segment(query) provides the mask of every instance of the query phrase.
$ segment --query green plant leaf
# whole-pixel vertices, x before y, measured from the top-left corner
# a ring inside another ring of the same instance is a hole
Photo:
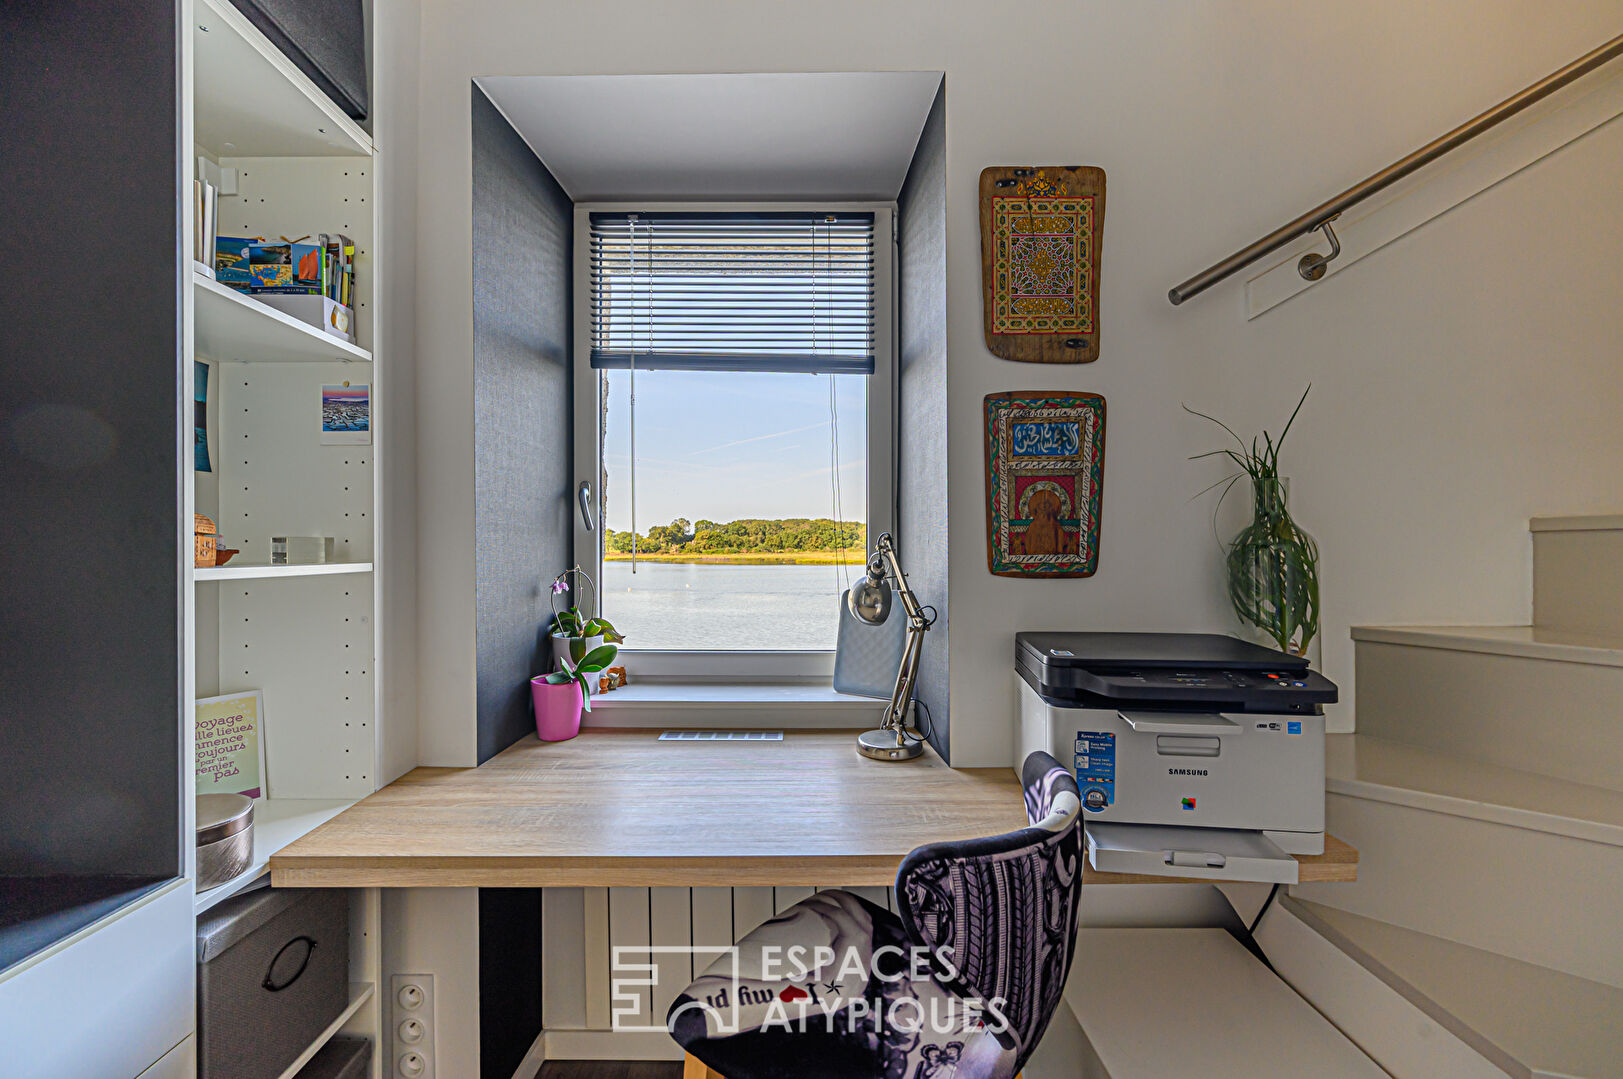
[[[592,650],[577,661],[577,668],[594,672],[600,671],[609,665],[617,656],[618,649],[615,645],[605,644]]]
[[[1310,382],[1299,400],[1288,421],[1278,441],[1279,445],[1282,445],[1303,405],[1311,388]]]
[[[545,676],[545,683],[551,685],[563,685],[567,684],[573,680],[573,676],[567,671],[559,671],[550,673]]]
[[[578,667],[582,662],[586,652],[585,636],[577,635],[570,638],[568,647],[571,665]]]
[[[585,712],[591,712],[591,689],[584,675],[577,669],[575,676],[575,680],[579,683],[582,693],[582,710]]]
[[[1222,428],[1232,436],[1235,440],[1244,449],[1244,442],[1234,431],[1221,421],[1210,415],[1190,408],[1186,404],[1182,406],[1188,413],[1206,419]]]

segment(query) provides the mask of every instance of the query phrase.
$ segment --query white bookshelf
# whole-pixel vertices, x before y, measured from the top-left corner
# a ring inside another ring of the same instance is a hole
[[[199,915],[221,902],[251,888],[265,877],[271,856],[354,803],[347,799],[288,799],[267,798],[254,800],[254,847],[252,864],[244,873],[219,886],[195,893],[194,912]]]
[[[258,579],[269,579],[368,573],[373,572],[372,562],[289,565],[271,565],[251,563],[238,564],[234,561],[228,565],[209,568],[197,568],[194,573],[194,580],[201,582]]]
[[[224,362],[318,362],[371,363],[371,352],[262,303],[194,271],[192,282],[195,300],[195,349],[197,356]]]
[[[374,144],[366,131],[343,113],[227,0],[194,0],[191,35],[195,83],[194,136],[197,143],[240,156],[294,157],[313,156],[371,157]]]
[[[353,344],[193,271],[184,289],[188,351],[208,368],[209,471],[193,471],[185,529],[194,510],[218,522],[222,545],[242,550],[227,566],[191,569],[189,620],[196,697],[261,690],[269,798],[255,801],[255,857],[247,873],[194,897],[195,916],[265,883],[269,857],[383,785],[377,765],[386,728],[378,687],[380,545],[376,446],[324,444],[320,423],[322,387],[342,384],[371,386],[374,430],[386,356],[375,342],[377,292],[374,277],[376,147],[368,131],[341,111],[226,0],[181,0],[183,41],[190,42],[183,77],[187,101],[181,150],[186,181],[199,170],[235,180],[219,194],[215,231],[219,236],[301,237],[340,232],[356,244]],[[351,891],[350,1005],[287,1071],[292,1076],[337,1031],[364,1034],[374,1042],[371,1079],[382,1079],[387,1042],[382,1037],[381,895],[375,888]],[[318,565],[270,565],[271,535],[331,536],[334,561]]]
[[[372,1004],[376,1008],[377,997],[373,983],[350,983],[349,1001],[345,1009],[295,1060],[278,1079],[294,1079],[305,1065],[337,1034],[351,1024],[367,1005]],[[381,1054],[381,1050],[374,1044],[374,1062]]]

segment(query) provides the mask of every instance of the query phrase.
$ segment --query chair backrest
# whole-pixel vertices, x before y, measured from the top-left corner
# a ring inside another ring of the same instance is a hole
[[[987,1013],[986,1022],[1006,1048],[1016,1051],[1016,1069],[1023,1065],[1041,1037],[1061,997],[1074,952],[1081,894],[1083,845],[1079,792],[1074,777],[1048,753],[1036,752],[1027,757],[1021,772],[1030,827],[995,837],[931,844],[915,849],[904,860],[897,876],[896,893],[901,921],[915,943],[937,950],[948,949],[957,978],[943,979],[954,994],[995,1006],[1008,1028],[997,1034],[995,1017]]]

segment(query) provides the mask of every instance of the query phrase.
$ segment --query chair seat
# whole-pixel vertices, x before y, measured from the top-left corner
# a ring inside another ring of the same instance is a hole
[[[1017,1056],[984,1027],[980,1013],[935,980],[922,953],[918,958],[898,916],[851,893],[833,890],[816,893],[755,929],[699,976],[673,1003],[668,1021],[672,1035],[687,1053],[727,1079],[1006,1079],[1013,1074]]]

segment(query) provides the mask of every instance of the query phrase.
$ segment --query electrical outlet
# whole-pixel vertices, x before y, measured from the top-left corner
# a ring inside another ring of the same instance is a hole
[[[388,1079],[435,1079],[434,1035],[434,992],[432,975],[398,974],[391,978],[390,1050],[387,1071]]]

